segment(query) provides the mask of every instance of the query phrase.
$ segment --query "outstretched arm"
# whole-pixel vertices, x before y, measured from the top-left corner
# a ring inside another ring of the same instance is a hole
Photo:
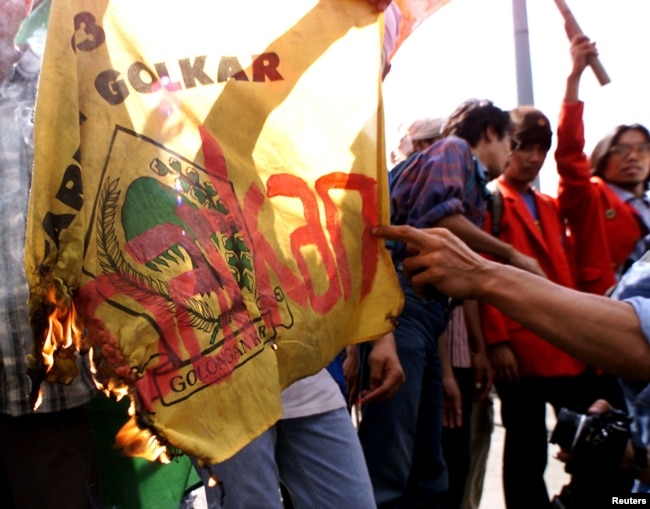
[[[617,375],[650,381],[650,347],[643,334],[638,316],[631,305],[604,297],[580,292],[561,286],[517,268],[496,263],[477,255],[458,238],[445,229],[418,230],[408,226],[381,226],[374,229],[375,235],[407,243],[414,255],[403,262],[403,269],[416,291],[431,283],[444,293],[458,299],[478,299],[487,302],[560,349],[585,362]]]
[[[589,57],[598,55],[595,45],[595,43],[590,42],[589,38],[583,35],[577,35],[572,38],[570,50],[572,62],[572,68],[567,80],[564,98],[564,102],[569,103],[575,103],[579,102],[579,85],[581,77],[588,64]]]
[[[545,274],[537,260],[520,252],[513,247],[481,229],[475,225],[464,216],[460,214],[454,214],[443,217],[435,226],[448,229],[466,243],[469,247],[478,252],[494,256],[504,261],[509,264],[539,275],[545,278]]]

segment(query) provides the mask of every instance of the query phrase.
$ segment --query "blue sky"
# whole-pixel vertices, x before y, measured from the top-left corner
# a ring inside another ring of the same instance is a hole
[[[402,46],[394,57],[392,69],[384,83],[385,108],[388,146],[392,147],[398,125],[403,121],[420,116],[443,116],[449,114],[457,104],[470,97],[491,99],[504,110],[517,106],[517,83],[515,67],[514,32],[512,0],[451,0],[419,27]],[[581,97],[585,102],[586,148],[588,153],[596,142],[617,124],[639,122],[650,127],[650,96],[647,83],[650,72],[650,0],[566,0],[585,34],[597,43],[601,61],[612,81],[602,87],[589,68],[582,78]],[[570,68],[569,43],[564,31],[563,20],[553,0],[527,0],[527,6],[534,102],[556,126],[566,77]],[[557,184],[551,151],[540,176],[541,187],[544,192],[555,195]]]

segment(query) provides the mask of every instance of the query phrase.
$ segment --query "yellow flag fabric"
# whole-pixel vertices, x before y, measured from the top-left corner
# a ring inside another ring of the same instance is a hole
[[[32,316],[39,316],[46,288],[54,282],[70,291],[98,366],[98,377],[107,387],[129,386],[141,419],[168,443],[213,464],[227,458],[281,417],[280,391],[294,381],[321,370],[345,345],[378,337],[391,330],[403,299],[387,250],[370,234],[373,225],[387,221],[387,190],[380,85],[382,19],[365,0],[303,0],[299,2],[215,1],[53,0],[35,118],[35,161],[26,246],[26,268],[32,293]]]

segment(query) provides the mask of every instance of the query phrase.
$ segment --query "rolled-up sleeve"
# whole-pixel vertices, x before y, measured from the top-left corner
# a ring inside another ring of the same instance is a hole
[[[641,323],[641,328],[647,342],[650,343],[650,298],[640,297],[631,297],[633,298],[623,300],[633,306]]]
[[[612,294],[612,298],[626,302],[633,306],[640,321],[642,330],[646,340],[650,343],[650,250],[645,255],[632,266],[625,274],[617,286]]]

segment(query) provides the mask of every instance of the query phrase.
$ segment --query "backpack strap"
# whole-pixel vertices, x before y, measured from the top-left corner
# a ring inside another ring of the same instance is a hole
[[[501,229],[501,221],[503,213],[503,197],[497,186],[495,181],[492,181],[487,184],[487,188],[489,192],[488,203],[488,209],[490,213],[492,221],[491,228],[491,234],[495,237],[499,237]]]

